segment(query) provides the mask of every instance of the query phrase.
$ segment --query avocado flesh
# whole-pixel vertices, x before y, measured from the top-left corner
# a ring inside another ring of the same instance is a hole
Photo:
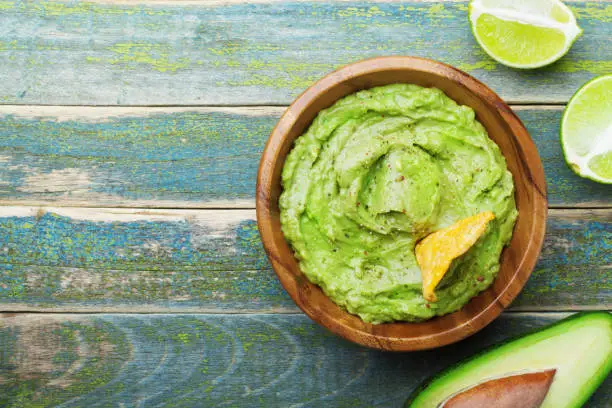
[[[503,344],[471,358],[441,373],[434,378],[406,403],[406,407],[418,408],[425,407],[438,408],[453,395],[488,380],[520,373],[557,369],[551,386],[541,406],[543,408],[560,408],[581,407],[606,377],[612,369],[612,315],[606,312],[591,312],[578,314],[533,333]]]

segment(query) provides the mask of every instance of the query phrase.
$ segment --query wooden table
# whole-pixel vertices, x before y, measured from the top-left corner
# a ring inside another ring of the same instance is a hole
[[[481,51],[469,31],[466,2],[318,2],[234,1],[108,0],[63,2],[4,0],[0,2],[0,309],[0,407],[370,407],[398,407],[420,380],[491,343],[546,325],[574,311],[612,308],[612,188],[578,178],[565,165],[557,138],[563,104],[581,84],[596,75],[612,72],[612,1],[570,2],[584,33],[566,57],[550,67],[535,71],[518,71],[498,65]],[[364,349],[336,337],[303,316],[281,288],[262,251],[254,217],[254,185],[259,156],[270,131],[286,105],[310,83],[336,67],[368,56],[414,54],[444,61],[472,73],[513,105],[537,144],[546,171],[550,203],[549,227],[542,257],[524,291],[508,312],[480,333],[456,345],[421,353],[395,354]],[[612,399],[612,379],[607,380],[588,405],[608,408]]]

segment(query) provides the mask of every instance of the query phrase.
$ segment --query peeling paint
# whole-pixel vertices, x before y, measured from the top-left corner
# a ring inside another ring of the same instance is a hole
[[[601,2],[590,2],[586,5],[571,5],[570,8],[577,18],[579,23],[583,20],[587,21],[592,24],[594,21],[598,21],[606,23],[612,22],[612,5]]]
[[[287,104],[305,88],[334,68],[360,59],[382,55],[415,55],[436,59],[468,70],[512,102],[558,103],[567,101],[575,89],[594,75],[608,71],[612,50],[600,42],[609,37],[611,5],[590,1],[571,4],[586,32],[566,57],[571,63],[554,64],[545,71],[514,72],[480,57],[476,52],[466,16],[466,2],[441,2],[413,1],[400,4],[376,1],[371,3],[300,1],[293,2],[259,1],[253,4],[219,1],[214,3],[98,1],[94,2],[53,2],[37,0],[29,2],[1,2],[6,8],[0,16],[0,26],[10,26],[18,18],[27,18],[27,24],[20,25],[15,33],[0,38],[0,52],[7,54],[5,80],[0,98],[3,103],[89,104],[93,105],[242,104]],[[27,67],[27,75],[19,74],[19,67]],[[57,29],[48,33],[49,22]],[[117,35],[108,35],[109,27]]]
[[[67,169],[53,170],[48,173],[34,174],[30,173],[25,177],[22,185],[17,187],[17,191],[32,193],[54,193],[77,194],[81,194],[88,191],[91,184],[91,180],[87,172],[76,168],[65,168]]]
[[[141,64],[148,65],[160,72],[175,72],[180,69],[187,68],[190,64],[190,59],[185,57],[174,58],[172,60],[170,56],[171,49],[171,45],[159,44],[133,43],[117,43],[107,49],[118,55],[118,57],[106,59],[90,57],[86,58],[88,62],[102,62],[112,64],[124,64],[128,67],[135,68],[134,64]]]

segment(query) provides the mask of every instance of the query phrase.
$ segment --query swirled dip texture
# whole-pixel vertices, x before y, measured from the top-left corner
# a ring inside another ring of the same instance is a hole
[[[304,274],[336,303],[367,322],[377,323],[400,320],[417,321],[455,311],[492,283],[498,271],[501,251],[510,240],[517,213],[514,198],[512,177],[496,144],[490,139],[471,108],[457,104],[438,89],[404,84],[395,84],[363,91],[347,96],[319,114],[305,133],[298,138],[284,165],[282,176],[283,190],[280,200],[282,231],[294,250]],[[428,234],[481,211],[492,211],[496,217],[489,225],[487,231],[467,253],[455,261],[436,290],[438,302],[428,303],[421,292],[421,275],[414,253],[416,243]]]

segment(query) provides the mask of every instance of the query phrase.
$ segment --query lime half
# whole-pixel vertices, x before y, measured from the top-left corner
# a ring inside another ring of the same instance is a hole
[[[570,100],[564,112],[561,124],[561,143],[566,161],[572,170],[580,176],[599,182],[608,184],[612,183],[612,75],[605,75],[596,78],[587,83],[578,90]]]
[[[488,55],[497,61],[505,65],[516,68],[537,68],[553,63],[566,54],[578,36],[582,33],[571,10],[559,0],[472,0],[469,5],[469,17],[475,39]]]

